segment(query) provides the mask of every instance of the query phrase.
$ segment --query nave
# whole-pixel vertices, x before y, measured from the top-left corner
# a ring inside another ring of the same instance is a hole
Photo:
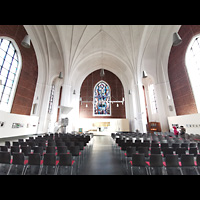
[[[115,153],[113,151],[112,142],[113,142],[111,137],[109,136],[101,135],[97,135],[93,137],[93,145],[91,153],[87,161],[80,172],[80,175],[126,175],[125,169],[124,171],[122,167],[120,159],[117,158]]]

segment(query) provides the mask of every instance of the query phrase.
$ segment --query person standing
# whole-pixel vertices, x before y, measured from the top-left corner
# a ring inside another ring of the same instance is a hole
[[[185,130],[184,126],[180,126],[180,130],[181,128],[180,132],[180,136],[184,139],[185,139],[186,128]]]
[[[178,137],[178,133],[179,133],[176,126],[173,126],[174,131],[174,135],[177,137]]]

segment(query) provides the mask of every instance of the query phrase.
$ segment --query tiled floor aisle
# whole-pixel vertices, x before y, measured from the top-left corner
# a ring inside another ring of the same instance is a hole
[[[93,139],[93,148],[84,165],[80,171],[79,175],[125,175],[126,173],[122,170],[120,159],[116,158],[114,153],[112,150],[112,138],[109,136],[104,136],[106,135],[102,136],[94,136]]]

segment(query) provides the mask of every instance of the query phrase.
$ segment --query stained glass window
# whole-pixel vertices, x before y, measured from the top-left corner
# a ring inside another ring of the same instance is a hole
[[[111,114],[111,107],[110,103],[111,99],[111,91],[109,86],[105,81],[101,81],[97,83],[94,88],[94,96],[93,100],[94,102],[93,107],[94,115],[99,116],[110,116]]]

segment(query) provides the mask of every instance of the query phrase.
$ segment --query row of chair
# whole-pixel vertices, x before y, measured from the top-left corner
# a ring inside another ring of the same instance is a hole
[[[133,153],[144,153],[145,157],[149,157],[150,154],[161,154],[164,158],[166,155],[167,154],[176,154],[180,157],[183,154],[194,154],[192,155],[197,156],[199,154],[199,150],[195,147],[188,150],[184,147],[174,149],[171,147],[166,147],[162,149],[163,148],[157,147],[150,147],[152,148],[145,147],[139,147],[137,150],[136,147],[135,147],[130,146],[125,149],[122,149],[121,147],[121,154],[126,154],[124,155],[128,156]]]
[[[4,146],[0,146],[0,174],[18,174],[35,174],[39,175],[48,174],[73,174],[78,174],[79,170],[90,151],[92,144],[90,135],[82,135],[66,134],[62,134],[62,136],[58,134],[53,134],[47,135],[39,136],[35,138],[31,137],[25,141],[22,139],[12,142],[12,147],[10,141],[6,141]],[[4,157],[8,157],[5,162]],[[72,169],[75,168],[75,170]]]
[[[190,148],[187,152],[185,148],[177,148],[174,152],[173,148],[164,148],[162,152],[160,147],[152,147],[149,151],[147,147],[139,147],[138,151],[137,152],[135,147],[127,147],[126,151],[124,151],[120,150],[120,158],[123,166],[127,169],[128,161],[132,156],[132,154],[144,154],[146,162],[147,161],[149,161],[151,155],[153,154],[157,154],[162,156],[164,162],[166,160],[166,156],[169,155],[177,155],[179,159],[180,159],[182,155],[186,155],[191,154],[195,157],[196,160],[196,156],[200,154],[197,153],[197,148]]]
[[[120,135],[120,137],[113,137],[114,141],[113,146],[116,147],[118,146],[119,147],[123,150],[127,150],[125,149],[130,146],[136,147],[136,149],[137,151],[139,147],[148,147],[149,149],[153,147],[160,147],[163,152],[164,147],[165,148],[166,148],[170,147],[173,148],[174,152],[177,148],[186,148],[186,150],[190,150],[190,148],[197,148],[198,152],[200,148],[200,143],[194,142],[179,142],[182,141],[178,139],[176,143],[175,141],[172,143],[167,140],[161,142],[158,140],[148,140],[144,139],[143,142],[139,139],[128,138]]]
[[[156,141],[152,141],[151,144],[149,140],[145,141],[145,139],[142,143],[140,140],[131,141],[133,140],[127,140],[125,141],[118,138],[117,138],[115,142],[116,144],[117,145],[121,147],[122,148],[126,148],[128,146],[135,146],[136,148],[141,147],[149,147],[147,148],[156,147],[161,147],[161,149],[168,147],[172,147],[173,149],[180,148],[184,147],[185,148],[188,150],[190,148],[198,148],[199,150],[200,146],[200,143],[172,143],[171,145],[168,143],[161,143]]]
[[[148,133],[144,133],[126,132],[118,132],[116,133],[112,133],[111,136],[114,139],[120,137],[118,138],[125,139],[130,139],[134,138],[144,140],[157,141],[161,143],[166,143],[166,142],[170,144],[175,143],[181,143],[185,142],[186,143],[195,142],[199,142],[200,140],[193,137],[183,137],[185,138],[178,136],[177,138],[173,133],[169,132],[164,132],[166,133],[160,132]]]
[[[73,135],[73,137],[68,135],[60,137],[52,137],[48,136],[47,138],[46,134],[44,137],[40,136],[36,137],[37,138],[31,137],[30,136],[28,140],[27,138],[25,142],[23,139],[18,139],[18,143],[17,141],[13,141],[12,144],[12,146],[20,146],[18,147],[27,146],[32,146],[30,147],[39,146],[44,146],[42,147],[51,146],[60,146],[67,145],[68,147],[68,143],[72,143],[83,142],[86,147],[86,144],[90,142],[91,139],[89,135],[79,135],[77,136]],[[9,149],[11,145],[11,142],[9,141],[5,141],[5,147],[6,145]]]
[[[195,162],[194,157],[193,155],[181,155],[181,161],[179,161],[178,156],[179,155],[168,155],[166,156],[166,160],[164,163],[161,155],[155,154],[150,155],[150,160],[148,163],[145,159],[145,158],[144,154],[132,154],[132,159],[129,163],[130,169],[132,175],[199,175],[200,173],[200,155],[197,156],[197,162]]]
[[[18,142],[14,141],[13,143],[12,141],[12,147],[10,141],[6,141],[4,146],[0,146],[0,150],[3,151],[10,151],[12,155],[12,152],[23,152],[25,155],[34,151],[34,152],[41,153],[41,154],[46,152],[49,153],[53,153],[58,150],[56,149],[59,147],[64,147],[69,150],[72,146],[79,146],[81,150],[85,149],[86,151],[92,146],[90,137],[81,135],[75,136],[73,134],[73,140],[71,139],[70,138],[68,134],[67,135],[68,138],[64,137],[55,139],[56,138],[50,137],[52,138],[47,138],[46,135],[44,137],[40,136],[41,137],[38,136],[37,138],[29,137],[30,138],[25,140],[27,141],[25,143],[23,139],[18,139]],[[43,151],[42,153],[41,149],[42,147]]]
[[[30,147],[32,146],[26,146],[20,147],[16,146],[12,146],[9,148],[6,146],[0,146],[0,151],[8,151],[12,154],[11,155],[15,152],[24,153],[25,155],[26,156],[31,153],[40,153],[42,157],[44,153],[55,153],[56,155],[60,153],[66,153],[72,151],[77,145],[81,151],[86,150],[86,149],[82,143],[78,143],[78,144],[71,146],[67,146],[63,145],[61,146],[48,146],[45,148],[44,148],[40,146],[36,146],[32,148]]]
[[[158,139],[158,136],[152,135],[151,139],[143,138],[139,138],[135,133],[136,138],[130,137],[130,133],[128,136],[123,134],[123,137],[121,134],[117,134],[113,137],[111,133],[111,137],[113,138],[113,147],[114,151],[122,163],[122,166],[128,174],[138,174],[137,173],[133,173],[133,169],[135,169],[135,165],[130,163],[138,163],[134,160],[133,162],[134,156],[142,155],[144,163],[140,166],[136,166],[140,169],[143,165],[143,172],[146,171],[147,174],[154,174],[153,169],[153,159],[158,156],[160,160],[160,168],[162,164],[162,173],[159,174],[169,174],[164,164],[170,160],[177,159],[178,164],[182,163],[182,156],[193,156],[194,161],[196,160],[199,155],[199,144],[195,142],[185,142],[181,141],[181,138],[175,138],[174,143],[168,143],[168,140],[163,141]],[[196,174],[198,174],[197,167],[195,169]],[[182,174],[185,174],[184,170],[181,170]],[[132,173],[130,173],[130,167]],[[146,168],[144,168],[145,163]]]
[[[58,160],[55,154],[49,153],[48,153],[44,155],[44,159],[42,161],[40,154],[38,153],[29,154],[27,160],[25,160],[25,157],[23,153],[13,153],[13,157],[11,160],[11,156],[10,152],[0,152],[0,174],[3,175],[60,175],[77,174],[79,169],[79,165],[78,160],[74,159],[73,155],[70,153],[61,153]],[[73,168],[75,168],[74,172]]]

